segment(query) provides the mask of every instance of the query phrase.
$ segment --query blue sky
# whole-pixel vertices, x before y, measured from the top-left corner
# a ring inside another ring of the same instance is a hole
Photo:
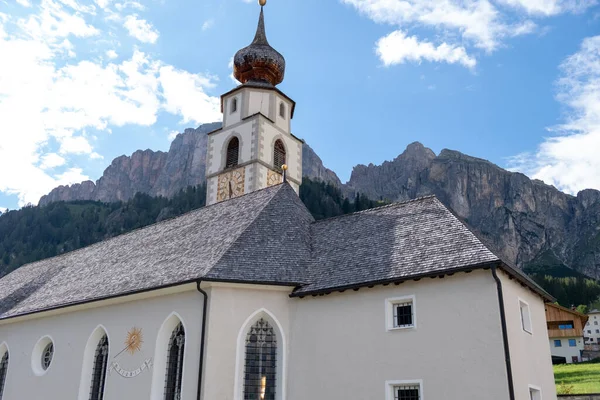
[[[314,148],[326,164],[346,182],[354,165],[394,159],[410,143],[418,140],[436,152],[449,147],[540,179],[572,194],[589,187],[600,189],[600,35],[600,8],[594,0],[365,0],[296,1],[269,0],[265,10],[268,41],[287,58],[286,78],[279,88],[298,102],[292,130]],[[256,1],[230,0],[147,0],[0,0],[0,207],[15,208],[36,200],[55,186],[99,178],[114,157],[141,149],[167,150],[174,133],[220,119],[218,96],[234,87],[229,64],[234,53],[252,41],[259,11]]]

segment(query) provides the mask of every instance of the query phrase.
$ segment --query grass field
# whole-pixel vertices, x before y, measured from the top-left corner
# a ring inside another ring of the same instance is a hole
[[[579,394],[600,393],[600,363],[587,363],[571,364],[555,365],[554,370],[555,380],[557,387],[558,394]]]

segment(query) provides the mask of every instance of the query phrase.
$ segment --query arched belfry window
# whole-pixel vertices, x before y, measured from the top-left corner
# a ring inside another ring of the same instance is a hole
[[[238,165],[239,153],[239,140],[237,137],[233,137],[229,142],[227,147],[226,160],[226,168],[234,167]]]
[[[107,336],[103,335],[96,347],[92,373],[92,381],[90,391],[90,400],[102,400],[104,396],[104,389],[106,377],[109,349],[109,344]]]
[[[273,327],[265,320],[261,318],[250,329],[247,333],[245,347],[244,382],[244,400],[276,400],[277,362],[277,339]]]
[[[274,146],[274,165],[275,169],[281,169],[281,168],[286,162],[286,151],[284,145],[282,141],[278,139],[275,143]]]
[[[280,104],[279,111],[279,113],[281,118],[285,118],[285,105],[282,101]]]
[[[235,97],[231,100],[230,113],[230,114],[235,113],[237,110],[237,98]]]
[[[0,360],[0,400],[3,398],[3,393],[8,369],[9,355],[8,351],[6,351],[2,356]]]
[[[165,400],[180,400],[181,398],[182,377],[185,342],[185,331],[181,321],[173,331],[168,345],[167,366],[165,384]]]

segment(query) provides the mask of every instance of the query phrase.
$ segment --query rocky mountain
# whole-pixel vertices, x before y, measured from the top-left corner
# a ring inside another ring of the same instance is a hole
[[[507,171],[485,160],[468,156],[456,151],[444,150],[438,155],[419,143],[412,143],[396,158],[381,165],[358,165],[354,168],[349,183],[343,184],[334,172],[324,167],[322,161],[306,143],[303,149],[303,174],[307,177],[332,183],[341,188],[346,196],[353,198],[357,192],[375,200],[402,201],[425,195],[434,194],[448,206],[503,258],[523,268],[536,268],[573,269],[591,276],[600,277],[600,191],[586,190],[573,197],[539,181],[530,179],[522,174]],[[202,125],[197,129],[189,129],[175,138],[168,153],[148,150],[115,159],[96,183],[89,181],[67,187],[58,187],[40,200],[40,206],[61,200],[95,200],[107,202],[130,199],[137,192],[171,197],[181,189],[204,182],[207,140],[207,133],[219,127],[220,123]]]
[[[204,124],[196,129],[187,129],[175,137],[168,152],[147,150],[137,151],[130,156],[121,156],[115,159],[96,182],[88,181],[68,186],[59,186],[40,199],[39,205],[43,206],[58,201],[92,200],[105,202],[126,201],[130,199],[138,192],[156,196],[171,197],[184,188],[204,183],[208,138],[207,133],[222,127],[220,122]],[[308,145],[304,143],[303,152],[303,176],[329,182],[341,187],[341,182],[334,172],[324,167],[322,161]]]
[[[485,160],[465,155],[459,152],[445,149],[437,156],[429,149],[418,143],[412,143],[398,158],[380,165],[359,165],[354,168],[350,180],[344,189],[349,196],[358,191],[372,198],[400,201],[426,195],[434,194],[448,206],[503,258],[519,266],[533,269],[540,268],[570,268],[591,276],[600,278],[600,190],[585,190],[572,197],[538,180],[532,180],[520,173],[509,172]]]

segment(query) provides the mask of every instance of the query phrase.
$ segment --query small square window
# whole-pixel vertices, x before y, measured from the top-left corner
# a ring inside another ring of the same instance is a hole
[[[554,346],[557,347],[562,347],[562,343],[560,339],[558,340],[554,340]]]
[[[386,382],[386,400],[423,400],[423,396],[422,381],[418,380],[419,381],[390,381]]]
[[[574,339],[569,339],[569,347],[576,347],[576,340]]]
[[[531,400],[542,400],[541,391],[541,389],[530,385],[529,387],[530,399]]]
[[[594,321],[594,325],[598,325],[598,321]]]
[[[521,317],[522,329],[527,332],[531,334],[532,332],[532,326],[529,306],[528,303],[524,302],[523,300],[519,300],[520,316]]]
[[[387,330],[391,330],[412,328],[416,328],[416,317],[415,313],[416,305],[414,296],[407,296],[396,298],[386,299],[386,326]]]
[[[597,333],[600,333],[600,330],[598,329],[597,328],[595,332]],[[591,333],[591,332],[590,331],[590,333]]]

